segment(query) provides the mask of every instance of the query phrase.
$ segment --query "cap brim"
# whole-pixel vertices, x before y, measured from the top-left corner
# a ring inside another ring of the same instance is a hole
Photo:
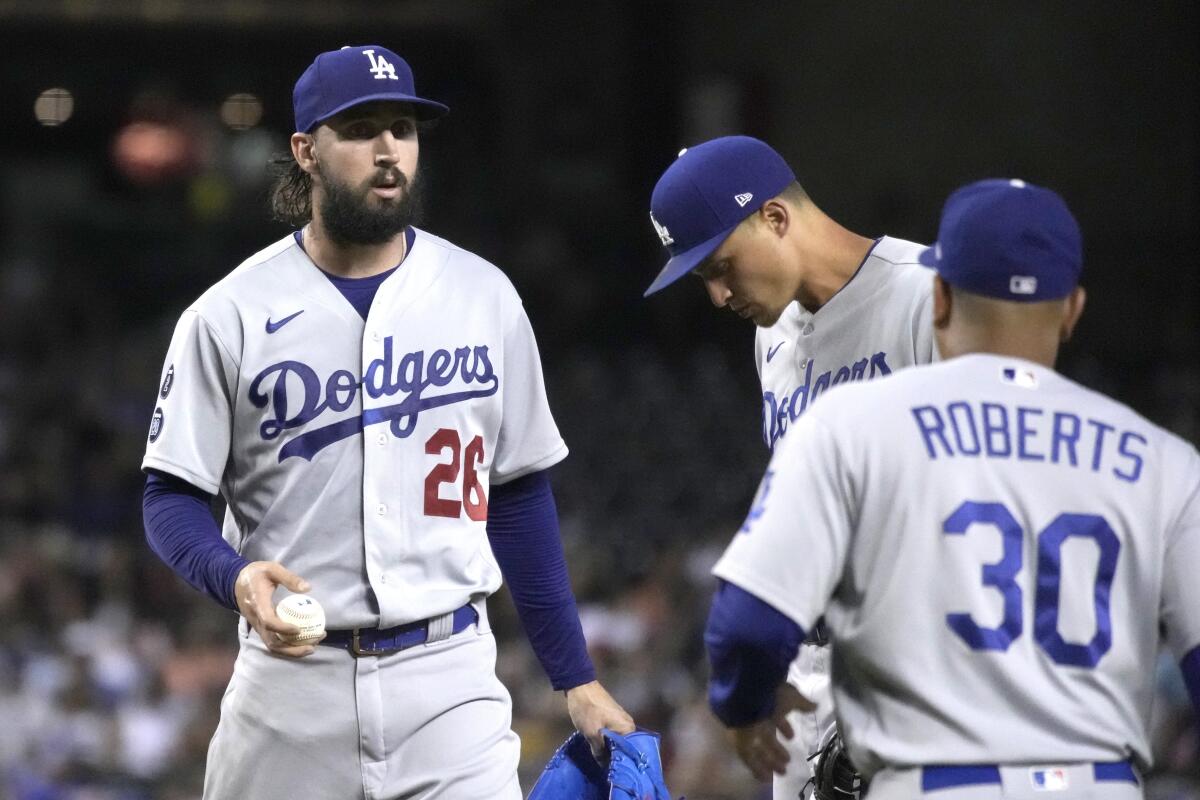
[[[425,121],[439,118],[449,113],[449,108],[444,104],[407,94],[382,92],[363,96],[336,107],[320,118],[314,121],[308,132],[320,124],[351,107],[374,101],[392,101],[412,104],[418,120]]]
[[[926,248],[918,254],[918,262],[923,265],[936,268],[939,264],[939,260],[936,251],[937,249],[936,244]]]
[[[673,283],[694,269],[724,242],[740,223],[740,221],[713,237],[698,244],[687,250],[672,257],[666,264],[652,283],[644,292],[643,297],[647,297]]]

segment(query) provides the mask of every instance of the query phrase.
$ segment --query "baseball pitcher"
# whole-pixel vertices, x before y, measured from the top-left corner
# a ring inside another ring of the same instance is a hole
[[[205,798],[520,798],[510,696],[495,675],[496,650],[483,601],[506,579],[533,646],[555,688],[565,691],[570,718],[597,751],[603,747],[602,728],[629,734],[633,721],[595,680],[570,591],[546,469],[568,454],[548,407],[536,343],[519,297],[503,274],[488,262],[414,226],[419,196],[419,127],[448,108],[416,94],[410,68],[398,55],[376,44],[321,53],[294,85],[295,135],[275,199],[276,213],[301,228],[246,260],[182,314],[168,352],[143,466],[149,473],[144,504],[149,543],[182,577],[240,615],[240,651],[208,755]],[[293,642],[298,629],[275,616],[278,588],[311,594],[325,609],[327,635],[316,645]],[[222,533],[208,514],[208,501],[219,491],[228,504]]]
[[[691,271],[702,280],[714,306],[727,307],[756,324],[755,358],[762,387],[762,428],[764,440],[772,449],[818,398],[838,384],[881,377],[906,366],[930,362],[935,356],[929,319],[930,271],[916,261],[923,246],[889,237],[872,240],[849,231],[824,214],[807,195],[782,157],[767,144],[749,137],[731,135],[685,149],[659,179],[652,196],[651,222],[671,257],[645,294],[653,294]],[[822,626],[815,626],[792,666],[788,681],[817,704],[815,709],[795,712],[785,743],[792,758],[774,774],[774,798],[794,800],[804,791],[811,774],[811,761],[835,723],[828,687],[830,651]],[[749,725],[735,730],[739,749],[751,746],[755,737],[775,737],[775,729]]]

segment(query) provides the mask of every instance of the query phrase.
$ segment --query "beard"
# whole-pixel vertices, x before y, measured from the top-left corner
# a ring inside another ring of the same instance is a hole
[[[415,173],[411,181],[397,169],[381,169],[359,187],[338,181],[322,171],[318,165],[317,173],[321,180],[323,191],[319,206],[322,221],[329,239],[339,245],[379,245],[390,241],[409,226],[420,221],[423,210],[422,184]],[[376,198],[381,202],[375,207],[370,201],[372,188],[391,177],[401,191],[397,198]]]

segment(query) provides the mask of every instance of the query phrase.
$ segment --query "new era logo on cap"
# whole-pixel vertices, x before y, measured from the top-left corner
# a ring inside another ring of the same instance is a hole
[[[753,193],[742,193],[734,196],[734,199],[740,207],[745,207],[753,198]]]

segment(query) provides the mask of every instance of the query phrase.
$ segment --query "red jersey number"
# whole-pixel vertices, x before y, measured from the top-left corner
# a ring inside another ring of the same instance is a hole
[[[463,450],[459,432],[445,427],[436,431],[425,444],[426,454],[442,456],[449,449],[450,461],[437,463],[426,477],[424,487],[424,514],[430,516],[457,518],[464,508],[469,519],[484,522],[487,518],[487,498],[478,477],[477,468],[484,458],[483,437],[476,435]],[[445,483],[456,484],[461,471],[462,479],[461,500],[441,497],[440,486]]]

